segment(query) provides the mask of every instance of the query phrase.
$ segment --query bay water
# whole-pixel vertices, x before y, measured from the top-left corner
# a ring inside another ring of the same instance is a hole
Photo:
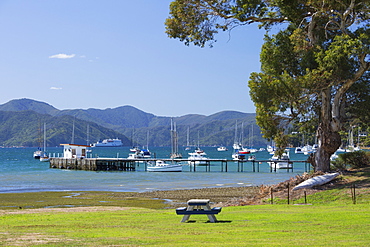
[[[136,171],[84,171],[61,169],[51,169],[48,162],[41,162],[33,158],[34,148],[0,148],[0,193],[52,191],[104,191],[127,192],[141,192],[155,190],[163,190],[186,189],[220,187],[250,186],[267,185],[279,183],[306,171],[305,163],[294,163],[294,170],[279,170],[271,172],[267,162],[262,162],[259,166],[259,171],[253,172],[252,162],[245,162],[243,172],[237,172],[238,163],[228,161],[228,172],[221,172],[221,163],[211,163],[210,172],[206,171],[205,167],[197,166],[196,172],[191,171],[188,165],[183,165],[183,172],[169,173],[145,172],[145,164],[138,164]],[[128,158],[129,147],[123,147],[105,148],[93,148],[92,157]],[[209,158],[218,159],[231,159],[232,151],[218,152],[216,147],[203,147]],[[156,158],[169,158],[171,147],[154,147],[149,149]],[[306,160],[308,156],[294,153],[294,149],[290,149],[290,160]],[[270,156],[267,151],[262,151],[255,154],[257,160],[268,160]],[[62,156],[62,146],[47,149],[48,153]],[[182,150],[183,158],[188,158],[188,151]]]

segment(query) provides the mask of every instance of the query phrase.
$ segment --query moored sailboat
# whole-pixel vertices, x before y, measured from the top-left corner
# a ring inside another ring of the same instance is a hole
[[[178,145],[178,136],[176,128],[176,123],[173,122],[172,117],[171,120],[171,152],[170,157],[173,159],[178,158],[182,158],[182,154],[180,152],[179,154]]]
[[[46,123],[44,123],[44,145],[43,149],[42,154],[39,159],[40,159],[41,162],[48,162],[50,159],[46,152]]]

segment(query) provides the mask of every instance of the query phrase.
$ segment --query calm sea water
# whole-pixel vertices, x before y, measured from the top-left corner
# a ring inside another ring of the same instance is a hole
[[[267,163],[260,164],[260,172],[253,172],[251,163],[245,164],[243,172],[237,172],[237,163],[232,162],[228,163],[228,172],[221,172],[219,164],[211,164],[211,172],[206,172],[204,167],[197,167],[197,172],[189,172],[189,166],[183,166],[183,172],[177,173],[157,173],[145,172],[143,163],[139,166],[135,172],[99,172],[53,169],[49,169],[49,163],[33,159],[34,148],[0,148],[0,193],[17,192],[60,191],[110,191],[133,192],[141,192],[151,190],[165,190],[195,188],[215,187],[248,186],[266,184],[274,184],[285,180],[298,174],[302,174],[305,170],[304,163],[298,163],[294,165],[294,171],[281,170],[276,172],[271,172]],[[129,151],[129,147],[121,147],[117,148],[94,148],[92,155],[102,157],[114,157],[127,158]],[[213,147],[203,147],[204,150],[210,158],[224,158],[231,159],[231,148],[225,152],[219,152]],[[150,148],[151,152],[155,154],[157,158],[169,158],[170,148],[160,147],[162,148]],[[290,150],[291,160],[305,160],[307,157],[301,154],[294,154],[294,150]],[[270,156],[266,151],[256,153],[257,160],[267,160]],[[62,153],[62,148],[48,148],[48,153]],[[187,157],[188,151],[182,150],[183,158]]]

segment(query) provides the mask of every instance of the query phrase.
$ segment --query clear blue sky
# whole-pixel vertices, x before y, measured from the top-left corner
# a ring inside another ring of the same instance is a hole
[[[259,54],[263,40],[264,30],[260,30],[255,26],[243,26],[229,33],[218,34],[218,39],[213,48],[188,47],[178,40],[168,38],[165,32],[164,20],[169,16],[169,0],[65,0],[61,1],[41,0],[0,0],[0,78],[1,82],[0,105],[13,99],[28,98],[48,103],[59,109],[95,108],[102,109],[130,105],[149,113],[161,116],[180,116],[191,113],[208,115],[225,110],[234,110],[244,112],[255,112],[255,107],[250,99],[247,85],[250,73],[260,69]]]

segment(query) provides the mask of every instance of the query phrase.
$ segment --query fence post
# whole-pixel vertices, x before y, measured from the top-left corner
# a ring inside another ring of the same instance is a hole
[[[307,204],[306,189],[304,192],[304,203]]]
[[[353,186],[351,188],[351,192],[353,204],[356,204],[356,197],[355,184],[353,184]]]
[[[287,195],[288,203],[289,205],[290,203],[290,186],[288,182],[288,187],[287,185],[288,189]]]
[[[270,194],[271,198],[270,196],[271,200],[271,204],[273,204],[273,190],[274,189],[270,188]]]

